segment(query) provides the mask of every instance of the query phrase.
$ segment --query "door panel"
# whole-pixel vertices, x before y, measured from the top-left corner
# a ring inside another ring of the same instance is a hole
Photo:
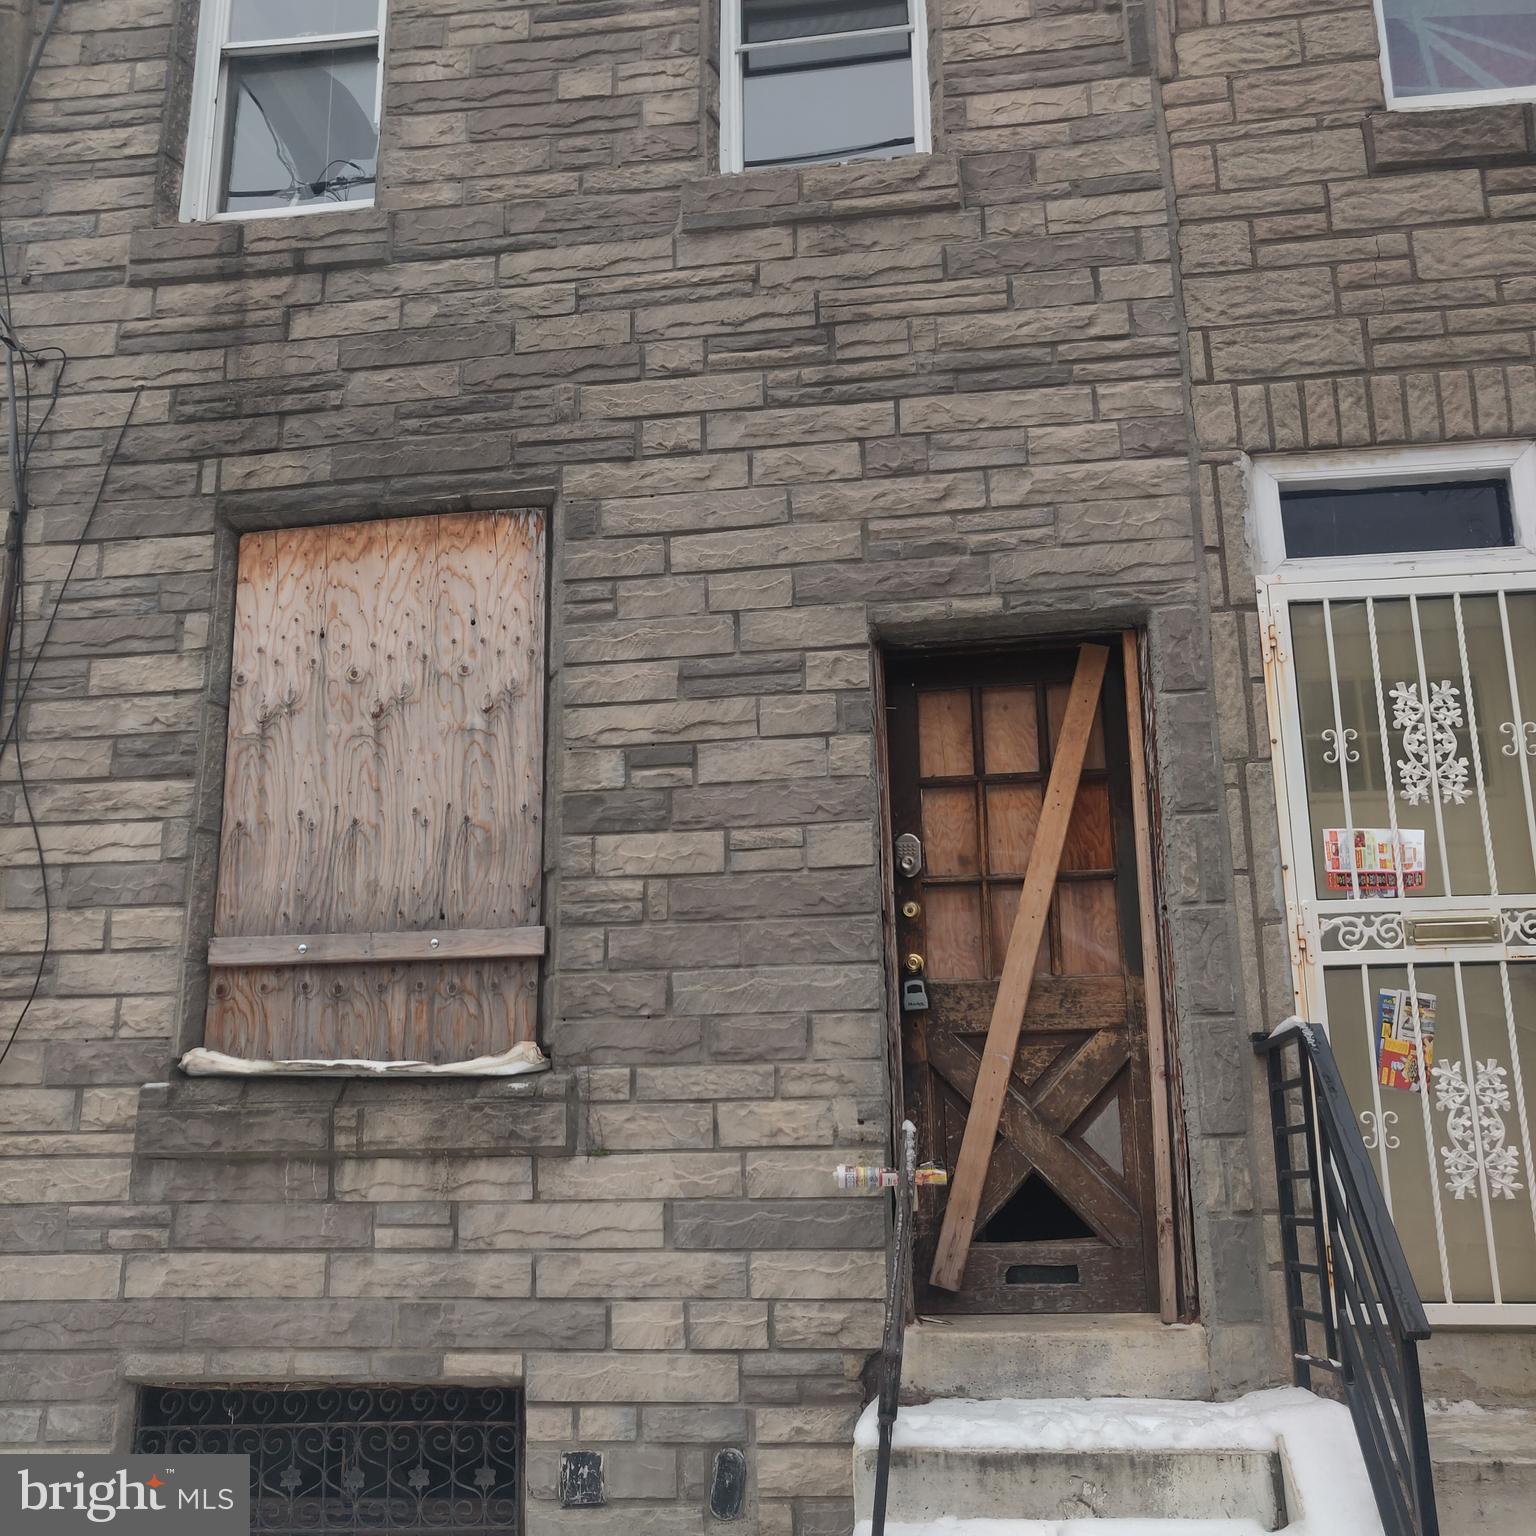
[[[1139,1311],[1156,1308],[1147,1063],[1123,685],[1116,661],[1107,678],[1068,835],[964,1278],[957,1293],[926,1286],[945,1206],[941,1191],[925,1194],[917,1217],[915,1269],[923,1311]],[[922,870],[896,883],[898,942],[904,977],[923,976],[930,1007],[902,1016],[906,1109],[919,1128],[919,1155],[955,1166],[1075,664],[1076,647],[967,657],[892,661],[887,677],[894,832],[916,832],[923,846]]]

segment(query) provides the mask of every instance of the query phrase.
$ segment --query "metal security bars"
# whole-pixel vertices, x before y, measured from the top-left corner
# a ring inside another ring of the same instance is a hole
[[[251,1457],[251,1530],[275,1536],[333,1532],[453,1532],[458,1536],[514,1536],[520,1529],[522,1407],[520,1394],[513,1389],[425,1388],[367,1388],[351,1386],[314,1389],[163,1387],[142,1388],[135,1451],[156,1454],[242,1454]]]
[[[1369,1153],[1432,1318],[1508,1324],[1536,1320],[1536,1187],[1528,1085],[1536,1072],[1536,651],[1536,574],[1514,570],[1353,580],[1283,580],[1264,589],[1262,605],[1293,955],[1299,1007],[1327,1029]]]
[[[1266,1059],[1276,1164],[1285,1284],[1295,1382],[1308,1389],[1334,1381],[1350,1411],[1387,1536],[1439,1536],[1417,1349],[1431,1330],[1370,1163],[1326,1033],[1294,1018],[1269,1036],[1256,1037],[1256,1050]]]

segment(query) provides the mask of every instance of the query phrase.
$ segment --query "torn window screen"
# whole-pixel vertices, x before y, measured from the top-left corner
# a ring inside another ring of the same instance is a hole
[[[378,63],[376,46],[355,49],[319,51],[277,58],[232,58],[229,62],[229,118],[222,210],[235,211],[372,200],[379,142],[375,115]]]

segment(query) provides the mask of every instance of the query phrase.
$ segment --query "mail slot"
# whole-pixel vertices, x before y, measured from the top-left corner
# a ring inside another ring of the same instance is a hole
[[[1501,940],[1500,923],[1496,914],[1459,916],[1453,915],[1411,918],[1408,923],[1410,943],[1416,946],[1497,943]]]

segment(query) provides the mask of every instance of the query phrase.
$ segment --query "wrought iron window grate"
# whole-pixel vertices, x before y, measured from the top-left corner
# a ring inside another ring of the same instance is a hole
[[[251,1457],[251,1530],[264,1533],[383,1532],[452,1532],[456,1536],[505,1536],[520,1531],[521,1397],[514,1389],[333,1387],[319,1389],[148,1387],[141,1391],[135,1451],[158,1454],[243,1454]]]

